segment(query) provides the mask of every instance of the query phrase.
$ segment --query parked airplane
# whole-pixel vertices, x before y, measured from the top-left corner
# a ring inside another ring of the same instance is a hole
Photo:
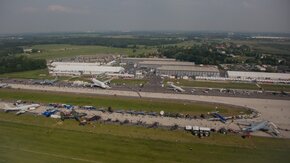
[[[84,113],[81,113],[77,112],[73,109],[72,111],[66,114],[67,113],[61,112],[60,111],[61,120],[64,121],[66,119],[74,119],[80,122],[80,118],[85,116],[88,114]]]
[[[250,126],[242,129],[246,134],[247,135],[248,135],[253,132],[260,131],[258,130],[266,132],[272,135],[278,136],[281,133],[278,131],[278,127],[272,122],[268,121],[261,121],[263,122],[259,122],[247,124]],[[238,123],[238,124],[242,125],[246,125],[244,124]]]
[[[211,112],[211,116],[212,115],[216,118],[210,118],[209,120],[213,121],[218,120],[216,121],[221,121],[223,123],[227,123],[225,122],[229,119],[231,119],[231,117],[225,117],[220,114],[217,112]]]
[[[33,110],[40,106],[39,104],[31,104],[29,105],[23,105],[17,106],[13,108],[8,108],[4,109],[6,113],[7,112],[14,111],[19,111],[15,113],[18,115],[22,114],[29,110]]]
[[[47,79],[41,82],[40,83],[40,84],[45,85],[52,85],[56,82],[58,81],[57,76],[55,79],[51,80],[49,80]]]
[[[52,85],[59,80],[58,79],[57,76],[55,79],[51,80],[46,79],[44,80],[35,80],[34,79],[33,84],[48,85]]]
[[[99,87],[105,89],[112,88],[109,86],[108,84],[107,86],[108,82],[109,84],[112,79],[107,80],[103,82],[98,80],[95,78],[91,78],[91,79],[93,83],[92,85],[91,83],[91,87]]]
[[[185,92],[185,90],[180,87],[175,85],[171,82],[168,82],[168,89],[173,89],[175,91],[181,92]]]
[[[8,88],[10,86],[6,83],[0,83],[0,88]]]
[[[56,109],[47,109],[46,111],[41,114],[45,116],[48,117],[49,117],[59,111]]]

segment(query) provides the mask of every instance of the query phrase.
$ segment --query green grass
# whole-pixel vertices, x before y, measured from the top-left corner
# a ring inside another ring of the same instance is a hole
[[[0,74],[0,78],[4,78],[21,79],[38,79],[40,80],[49,79],[51,80],[56,78],[54,76],[50,76],[48,72],[48,69],[41,69],[39,70],[25,71],[21,72],[17,72],[2,74]],[[71,77],[62,76],[57,78],[59,79],[57,80],[67,80],[71,79]]]
[[[86,95],[74,94],[60,93],[44,92],[28,91],[8,89],[0,89],[0,98],[10,100],[20,99],[22,100],[38,102],[47,103],[66,103],[76,105],[92,105],[98,107],[104,107],[106,108],[110,106],[114,109],[138,110],[149,111],[153,111],[160,112],[162,109],[166,112],[182,113],[186,114],[197,115],[215,110],[215,107],[218,106],[219,110],[222,114],[229,115],[236,115],[242,112],[248,113],[247,110],[227,105],[218,104],[202,103],[187,101],[164,100],[150,99],[126,98],[127,97],[98,96]]]
[[[17,116],[11,113],[7,113],[0,112],[0,158],[1,162],[20,162],[24,163],[53,162],[132,162],[214,162],[289,162],[290,158],[289,154],[290,146],[290,141],[287,139],[278,139],[255,137],[248,139],[242,139],[241,137],[232,135],[221,135],[217,134],[205,139],[200,139],[189,134],[183,131],[170,131],[163,129],[149,129],[141,127],[129,126],[112,125],[96,123],[92,125],[82,126],[78,126],[75,121],[66,121],[63,123],[58,123],[56,119],[51,119],[38,116],[27,115]]]
[[[59,44],[46,44],[44,45],[37,45],[30,47],[41,50],[41,51],[42,52],[38,53],[29,54],[29,57],[35,58],[48,59],[71,57],[83,55],[99,55],[116,54],[133,55],[137,55],[145,53],[149,53],[155,51],[155,48],[149,47],[147,49],[143,48],[136,49],[136,53],[133,53],[133,49],[127,48],[118,48],[102,46],[77,45]]]
[[[212,81],[214,82],[208,81],[202,81],[184,80],[182,79],[178,80],[169,79],[164,81],[164,83],[165,83],[169,81],[177,82],[180,83],[176,85],[178,85],[188,87],[196,87],[215,88],[236,89],[244,89],[255,90],[259,90],[259,88],[253,83],[248,83],[226,82],[222,82]],[[290,85],[286,85],[268,84],[259,84],[264,90],[269,91],[280,91],[282,90],[286,91],[290,91]]]
[[[123,84],[123,83],[127,85],[136,85],[145,84],[149,81],[148,80],[140,79],[113,79],[111,82],[111,83],[116,84]]]
[[[283,55],[290,55],[290,42],[288,41],[281,42],[277,41],[259,40],[231,40],[231,42],[233,42],[237,44],[242,44],[247,45],[254,49],[254,50],[258,51],[262,53],[270,54]]]
[[[9,78],[16,78],[20,79],[18,78],[27,79],[50,79],[55,78],[50,76],[49,77],[48,70],[46,69],[42,69],[38,70],[26,71],[20,72],[8,73],[4,74],[0,74],[0,77]]]

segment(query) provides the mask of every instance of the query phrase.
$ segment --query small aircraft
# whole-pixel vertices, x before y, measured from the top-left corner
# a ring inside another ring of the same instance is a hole
[[[77,112],[73,109],[72,111],[68,113],[60,112],[61,120],[64,121],[66,119],[75,119],[75,120],[80,122],[80,118],[85,116],[88,114],[84,113],[81,113]]]
[[[13,108],[8,108],[4,109],[6,113],[7,112],[14,111],[19,111],[15,113],[17,114],[15,115],[19,115],[25,113],[26,111],[33,110],[40,106],[39,104],[32,104],[28,105],[20,105]]]
[[[268,121],[260,121],[262,122],[258,122],[247,124],[237,123],[240,125],[247,125],[250,127],[243,128],[242,131],[247,135],[248,135],[253,132],[259,131],[263,131],[271,135],[277,136],[281,133],[278,131],[278,127],[272,122]]]
[[[231,119],[231,117],[225,117],[218,113],[218,111],[214,112],[209,113],[213,116],[215,117],[213,118],[208,119],[211,121],[221,121],[223,123],[227,123],[225,122],[229,119]]]
[[[59,111],[56,109],[47,109],[46,111],[41,114],[47,117],[52,117],[50,116],[54,114]]]
[[[111,88],[108,84],[107,86],[108,82],[109,84],[112,79],[107,80],[102,82],[103,81],[100,81],[95,78],[91,78],[91,82],[92,80],[93,84],[91,84],[91,87],[99,87],[105,89]]]
[[[168,89],[172,89],[177,92],[185,92],[185,90],[180,87],[175,85],[171,82],[168,82]]]

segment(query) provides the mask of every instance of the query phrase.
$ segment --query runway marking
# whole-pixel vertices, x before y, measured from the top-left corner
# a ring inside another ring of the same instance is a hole
[[[62,155],[54,154],[43,152],[35,151],[27,149],[15,148],[10,147],[6,146],[0,146],[1,148],[5,148],[8,149],[21,151],[33,153],[38,154],[51,156],[61,158],[73,160],[85,162],[97,163],[101,163],[100,162],[92,160],[85,159],[73,157],[70,157]]]

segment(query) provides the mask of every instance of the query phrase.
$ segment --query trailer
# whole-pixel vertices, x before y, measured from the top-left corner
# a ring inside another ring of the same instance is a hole
[[[191,131],[191,133],[195,136],[203,137],[203,136],[207,137],[211,135],[210,134],[211,129],[206,127],[192,126],[188,126],[190,125],[186,126],[185,125],[185,130],[187,131]]]

